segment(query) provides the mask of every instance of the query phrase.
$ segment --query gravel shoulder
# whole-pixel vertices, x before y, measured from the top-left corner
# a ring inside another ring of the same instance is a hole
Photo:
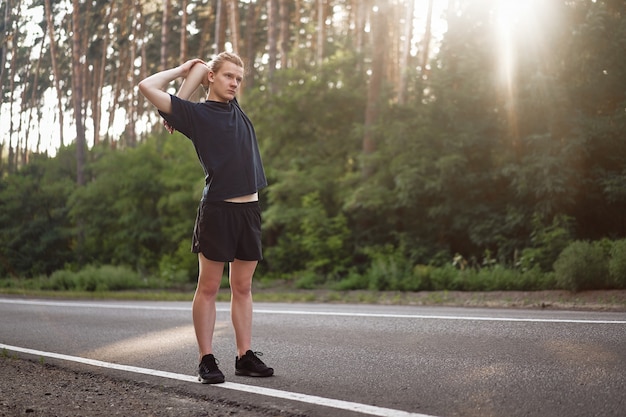
[[[282,302],[287,299],[291,302],[344,303],[380,304],[422,306],[436,306],[482,308],[531,309],[626,312],[626,290],[602,290],[578,292],[577,293],[561,290],[533,291],[507,291],[473,292],[451,291],[390,292],[353,291],[341,292],[325,290],[293,291],[288,292],[255,290],[255,300]]]
[[[198,417],[234,416],[257,417],[279,416],[284,417],[302,417],[301,413],[233,402],[215,394],[215,389],[198,383],[198,389],[182,389],[175,384],[165,385],[155,382],[131,380],[122,376],[116,377],[96,371],[84,371],[19,357],[5,352],[0,358],[0,416],[5,417],[25,416],[38,417],[62,416],[67,417],[155,416]]]
[[[114,376],[35,360],[4,351],[0,353],[0,417],[27,416],[35,417],[64,416],[70,417],[87,416],[99,417],[112,416],[232,416],[260,417],[271,416],[303,416],[298,410],[280,410],[270,407],[252,407],[248,404],[240,404],[215,395],[205,386],[198,384],[197,389],[182,389],[174,384],[167,386],[159,382],[130,380],[127,375]],[[382,293],[375,301],[380,304],[426,305],[501,308],[555,309],[626,312],[626,291],[594,291],[578,293],[571,293],[564,291],[545,291],[541,292],[500,292],[478,293],[445,292],[429,293]],[[365,300],[363,293],[353,292],[338,299],[330,293],[315,293],[315,300],[319,302],[357,302]]]

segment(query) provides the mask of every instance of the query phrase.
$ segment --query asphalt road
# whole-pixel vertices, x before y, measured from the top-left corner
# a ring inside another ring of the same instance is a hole
[[[626,313],[477,309],[397,306],[294,304],[256,303],[255,308],[253,339],[254,349],[264,353],[262,359],[276,370],[276,377],[262,380],[234,376],[234,335],[230,324],[228,304],[218,304],[218,319],[214,349],[227,380],[225,386],[208,386],[194,382],[197,354],[189,303],[32,300],[0,297],[0,346],[10,351],[13,347],[32,350],[38,356],[51,351],[49,361],[124,375],[130,379],[174,379],[178,390],[200,391],[205,390],[227,400],[251,405],[268,404],[308,416],[343,416],[374,415],[385,416],[420,415],[441,417],[456,416],[570,416],[626,416]],[[76,363],[73,357],[100,361],[97,365]],[[128,368],[111,369],[107,364],[124,365]],[[155,370],[155,375],[147,375],[140,370]]]

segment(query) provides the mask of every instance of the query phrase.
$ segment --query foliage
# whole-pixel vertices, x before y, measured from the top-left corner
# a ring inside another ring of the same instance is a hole
[[[612,283],[617,288],[626,289],[626,238],[618,241],[613,242],[610,252],[609,268],[609,272]]]
[[[380,247],[371,247],[367,248],[366,253],[371,259],[369,267],[364,274],[364,276],[368,283],[368,289],[373,290],[418,290],[411,285],[411,275],[412,265],[410,261],[405,258],[402,250],[397,250],[389,245]]]
[[[447,32],[425,69],[410,56],[405,101],[399,100],[393,64],[388,66],[375,120],[367,127],[375,146],[371,153],[363,150],[371,45],[354,49],[353,38],[334,27],[322,60],[312,59],[318,51],[301,48],[270,75],[265,60],[255,60],[240,103],[254,122],[270,186],[262,191],[264,260],[257,271],[264,279],[295,279],[298,288],[332,287],[410,291],[443,290],[545,289],[559,286],[572,289],[624,287],[623,240],[626,236],[626,91],[626,64],[622,58],[626,37],[625,5],[612,1],[553,1],[536,20],[529,37],[510,32],[515,53],[508,76],[503,78],[495,1],[451,1]],[[188,250],[203,177],[192,146],[182,135],[151,132],[136,143],[132,122],[119,142],[104,139],[87,153],[86,185],[76,186],[76,146],[60,147],[56,155],[32,154],[28,163],[17,164],[12,141],[0,151],[0,277],[53,277],[57,287],[76,284],[71,273],[91,265],[111,265],[136,271],[141,277],[155,276],[174,287],[195,280],[198,260]],[[83,17],[98,31],[114,27],[109,48],[96,41],[87,52],[90,68],[104,68],[104,82],[115,89],[130,118],[157,120],[153,109],[134,96],[136,80],[126,80],[128,67],[141,72],[158,67],[158,42],[140,42],[148,62],[120,64],[137,51],[129,51],[129,31],[137,14],[121,3],[108,14],[112,25],[93,13]],[[4,104],[16,93],[32,98],[33,111],[40,107],[44,91],[52,86],[50,76],[40,76],[37,88],[30,48],[19,46],[14,66],[25,71],[18,76],[9,67],[2,81]],[[151,6],[144,16],[146,31],[159,21],[161,10]],[[264,53],[265,31],[255,26],[256,44]],[[213,17],[198,13],[197,27],[211,26]],[[239,6],[244,13],[266,6],[250,1]],[[189,39],[190,46],[201,50],[203,32]],[[9,91],[9,81],[19,78],[25,90]],[[56,35],[62,45],[70,37],[64,25]],[[42,54],[40,72],[51,67],[49,54]],[[312,21],[300,27],[308,37],[316,24]],[[68,68],[69,57],[59,54],[60,68]],[[22,15],[10,24],[24,22]],[[455,255],[464,262],[451,263]],[[92,8],[105,7],[100,0]]]
[[[565,248],[558,258],[554,265],[554,269],[557,283],[560,287],[572,291],[580,291],[592,289],[603,289],[609,287],[608,278],[608,257],[605,249],[600,242],[575,241]]]
[[[345,270],[348,257],[346,244],[349,234],[345,217],[341,214],[331,218],[326,212],[317,192],[304,197],[303,208],[307,211],[302,221],[301,228],[302,232],[300,236],[307,261],[305,265],[308,270],[324,273],[337,273]]]
[[[261,91],[250,91],[243,106],[255,124],[270,186],[261,195],[264,200],[263,233],[266,260],[262,266],[266,272],[280,274],[304,270],[309,267],[324,273],[341,270],[350,261],[348,237],[349,217],[341,212],[343,189],[341,179],[352,167],[359,143],[353,133],[354,125],[360,121],[363,111],[363,90],[353,72],[355,63],[353,55],[341,55],[329,60],[320,72],[314,75],[292,70],[277,75],[282,86],[279,94],[268,96]]]
[[[145,289],[149,287],[148,282],[140,277],[138,273],[127,267],[106,265],[102,266],[89,265],[77,271],[66,269],[57,270],[48,277],[42,276],[16,282],[14,280],[10,285],[8,280],[4,286],[16,287],[18,286],[27,290],[37,290],[98,292]]]
[[[0,183],[0,271],[1,275],[24,276],[33,276],[41,274],[49,274],[60,268],[72,257],[73,236],[70,232],[71,224],[66,203],[73,188],[73,175],[71,155],[71,149],[61,149],[58,156],[53,160],[43,156],[37,156],[26,166],[20,172],[2,179]]]
[[[62,270],[57,271],[51,275],[50,280],[41,289],[52,289],[57,290],[62,289],[93,292],[114,291],[145,288],[145,284],[136,272],[126,267],[118,266],[109,266],[105,265],[100,267],[88,266],[77,272]]]
[[[533,231],[531,234],[531,242],[532,246],[524,249],[519,264],[525,270],[538,266],[543,271],[550,271],[554,263],[563,250],[570,244],[573,239],[572,227],[571,226],[572,219],[565,216],[558,216],[553,219],[550,225],[544,226],[539,215],[533,216]]]
[[[498,264],[483,268],[459,268],[451,263],[438,267],[430,265],[417,264],[411,270],[409,262],[395,251],[389,251],[385,254],[385,248],[373,256],[374,260],[367,272],[361,275],[352,273],[334,285],[334,289],[345,290],[365,289],[379,291],[442,291],[446,290],[461,291],[493,291],[497,290],[512,291],[535,291],[555,288],[555,281],[554,274],[542,272],[538,267],[524,271],[509,268]]]
[[[86,186],[76,189],[69,200],[71,218],[79,228],[76,232],[84,235],[83,245],[77,254],[84,259],[97,260],[106,263],[130,265],[141,270],[146,270],[157,261],[161,222],[156,203],[164,186],[158,181],[162,163],[153,146],[147,145],[121,152],[112,152],[105,149],[102,155],[90,165],[91,179]],[[102,237],[102,231],[106,231],[106,235]]]

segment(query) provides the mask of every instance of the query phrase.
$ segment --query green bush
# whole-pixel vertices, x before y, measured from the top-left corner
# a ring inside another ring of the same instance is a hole
[[[610,252],[609,269],[609,274],[612,284],[616,287],[622,289],[626,289],[626,239],[613,242]]]
[[[564,249],[554,264],[554,268],[557,286],[575,292],[584,290],[599,289],[606,288],[608,283],[608,260],[605,251],[601,242],[575,241]]]
[[[104,291],[115,291],[146,288],[146,285],[137,273],[126,267],[106,265],[97,267],[92,265],[89,265],[77,272],[69,270],[60,270],[55,272],[47,279],[41,280],[40,287],[42,290],[63,291],[69,290],[74,291],[85,291],[89,292]]]
[[[77,273],[77,289],[87,291],[116,291],[145,288],[145,285],[138,273],[123,266],[117,266],[105,265],[100,267],[88,266]]]
[[[315,272],[313,271],[302,271],[297,278],[294,283],[295,288],[300,289],[312,289],[319,288],[323,284],[324,278]]]
[[[371,247],[366,249],[366,253],[371,259],[369,267],[365,273],[368,283],[368,289],[371,290],[387,291],[406,290],[414,287],[411,281],[413,265],[409,259],[404,255],[402,250],[399,250],[389,245],[378,247]]]
[[[522,271],[518,282],[519,286],[514,289],[521,290],[531,291],[550,290],[557,288],[557,284],[554,272],[544,272],[537,266],[528,270]]]
[[[414,266],[408,287],[410,288],[410,291],[426,290],[431,288],[432,277],[433,271],[437,269],[435,266],[429,265],[419,264]]]
[[[60,291],[71,290],[76,290],[75,277],[75,273],[71,271],[67,270],[58,270],[51,274],[48,280],[41,281],[41,289],[44,290]]]
[[[187,283],[191,283],[197,281],[198,271],[198,257],[190,251],[190,246],[189,239],[185,239],[179,243],[177,249],[173,253],[169,253],[162,256],[159,262],[159,277],[167,287],[178,287]]]
[[[427,290],[437,291],[448,290],[456,290],[460,289],[462,280],[460,276],[461,271],[457,270],[453,265],[446,265],[440,268],[434,269],[430,275],[430,284],[424,289]]]
[[[354,270],[350,270],[347,276],[341,280],[337,282],[331,286],[332,289],[338,291],[359,290],[363,290],[369,288],[369,284],[367,276],[361,274]]]
[[[496,265],[492,267],[480,269],[471,274],[465,287],[464,290],[473,291],[515,290],[517,289],[517,282],[520,275],[518,271],[506,268],[500,265]]]
[[[540,267],[542,271],[549,271],[560,254],[572,241],[572,219],[563,215],[557,216],[552,220],[552,224],[546,226],[542,222],[540,216],[536,215],[532,218],[533,230],[531,234],[532,247],[523,249],[519,265],[525,270],[529,270],[536,266]]]

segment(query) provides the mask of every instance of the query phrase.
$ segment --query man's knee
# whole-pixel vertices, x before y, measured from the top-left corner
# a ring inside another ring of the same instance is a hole
[[[231,292],[233,295],[233,297],[249,297],[252,291],[251,284],[248,280],[244,280],[247,282],[237,282],[237,280],[231,280],[230,284],[231,288]]]
[[[208,274],[204,275],[200,274],[198,278],[197,289],[196,291],[201,293],[204,296],[215,296],[219,291],[221,283],[221,277],[212,276]]]

